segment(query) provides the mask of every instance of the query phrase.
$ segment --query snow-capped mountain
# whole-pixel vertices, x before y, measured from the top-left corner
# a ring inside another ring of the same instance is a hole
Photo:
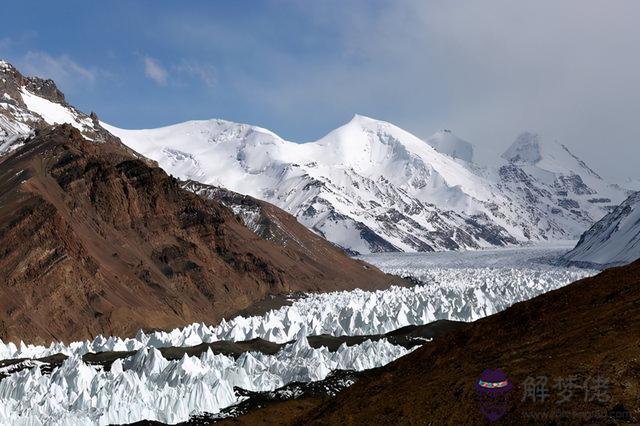
[[[353,252],[457,250],[510,245],[536,240],[576,238],[629,194],[621,188],[607,183],[562,145],[552,142],[542,142],[539,136],[527,133],[520,136],[506,153],[500,167],[485,168],[473,163],[473,146],[446,129],[424,140],[389,123],[357,115],[349,122],[317,141],[300,144],[288,141],[263,128],[220,120],[192,121],[151,130],[124,130],[99,122],[94,113],[88,116],[69,105],[52,81],[23,76],[6,62],[0,62],[0,155],[18,147],[33,130],[49,124],[69,123],[80,130],[86,139],[101,141],[116,135],[132,149],[156,161],[168,172],[180,178],[223,187],[273,203],[291,213],[303,224],[334,243]]]
[[[569,262],[586,265],[595,265],[601,267],[621,265],[629,263],[640,258],[640,192],[636,192],[627,199],[615,209],[595,224],[583,234],[575,248],[565,255],[564,259]]]
[[[301,144],[290,142],[263,128],[220,120],[192,121],[151,130],[124,130],[102,123],[104,127],[133,149],[155,160],[170,173],[182,178],[219,186],[266,200],[292,213],[299,221],[336,244],[355,252],[456,250],[508,245],[535,240],[576,238],[596,220],[605,215],[607,206],[618,203],[627,195],[623,189],[608,184],[565,148],[540,144],[536,136],[527,134],[520,137],[507,152],[503,164],[497,168],[482,168],[472,163],[474,147],[448,131],[441,131],[425,141],[389,123],[357,115],[352,120],[317,141]]]
[[[26,77],[19,73],[12,65],[7,62],[0,60],[0,155],[19,147],[22,142],[33,130],[47,125],[68,123],[78,129],[86,139],[101,141],[111,136],[100,127],[96,114],[86,115],[67,103],[63,93],[58,90],[54,82],[36,77]]]
[[[528,208],[534,206],[541,214],[538,218],[552,226],[558,226],[567,239],[575,238],[595,222],[613,209],[631,193],[627,190],[607,182],[584,162],[575,155],[564,145],[556,141],[543,141],[539,134],[526,132],[521,134],[502,156],[505,162],[498,167],[496,179],[499,188],[507,193],[512,193],[521,199]]]
[[[108,130],[122,139],[124,143],[158,162],[170,173],[182,178],[220,186],[269,201],[292,213],[304,224],[338,245],[356,252],[444,250],[514,244],[525,237],[517,218],[520,212],[482,177],[475,174],[452,158],[437,152],[427,143],[392,124],[356,115],[351,121],[316,142],[301,144],[286,141],[270,131],[257,127],[217,120],[189,122],[154,130],[122,130],[103,124]]]
[[[454,158],[463,160],[467,162],[473,162],[474,148],[472,144],[464,140],[459,138],[448,129],[444,129],[436,133],[426,140],[427,143],[433,147],[436,151]]]

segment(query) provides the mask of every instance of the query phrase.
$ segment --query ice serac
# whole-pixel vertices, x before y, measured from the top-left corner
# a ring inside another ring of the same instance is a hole
[[[451,130],[445,129],[436,133],[426,140],[427,143],[433,147],[436,151],[454,158],[463,160],[467,162],[473,162],[474,148],[472,144],[454,135]]]
[[[499,314],[465,325],[383,368],[372,372],[349,389],[310,408],[301,409],[297,400],[279,405],[277,413],[295,413],[296,423],[308,425],[341,424],[348,418],[350,424],[368,424],[375,418],[375,424],[396,425],[399,418],[403,424],[440,424],[471,425],[485,424],[545,424],[556,423],[583,424],[585,413],[597,423],[639,423],[638,396],[640,377],[637,371],[640,348],[637,344],[640,325],[640,265],[640,261],[622,267],[609,269],[594,277],[579,281],[526,302],[516,304]],[[491,392],[476,393],[472,388],[486,369],[504,365],[509,381],[515,382],[506,405],[496,404],[496,394]],[[523,397],[524,379],[532,377],[532,371],[543,372],[541,377],[548,377],[550,398],[543,402],[538,398]],[[564,377],[587,379],[579,388],[580,396],[576,393],[562,401],[558,385]],[[591,392],[594,381],[607,397],[598,400],[584,397],[584,392]],[[490,422],[482,416],[491,412],[505,414],[498,422]]]
[[[368,340],[361,344],[348,347],[344,344],[332,353],[325,346],[315,350],[309,346],[305,336],[301,335],[295,343],[286,346],[274,355],[265,355],[259,352],[246,352],[236,359],[208,351],[195,358],[185,354],[180,360],[167,361],[157,349],[142,347],[130,358],[115,361],[109,371],[84,363],[79,356],[71,356],[49,374],[43,374],[38,366],[12,374],[0,381],[0,424],[121,424],[149,420],[172,424],[189,420],[190,416],[203,412],[215,413],[241,400],[234,391],[234,387],[255,391],[271,391],[293,381],[308,382],[324,379],[331,371],[339,369],[360,371],[382,366],[410,352],[385,340],[373,342]]]
[[[587,266],[593,266],[602,268],[606,267],[624,265],[640,258],[640,191],[632,195],[583,234],[575,248],[563,257],[566,261]]]
[[[133,338],[95,336],[92,341],[79,341],[68,344],[53,343],[48,347],[14,342],[0,343],[0,359],[15,358],[39,358],[55,354],[80,355],[90,352],[131,351],[146,347],[185,347],[220,341],[244,341],[256,338],[282,343],[299,340],[302,335],[368,335],[383,334],[408,325],[420,325],[443,319],[461,321],[471,321],[502,310],[513,304],[555,289],[575,280],[591,275],[596,271],[586,269],[559,267],[539,263],[536,259],[555,257],[567,250],[563,247],[553,251],[530,249],[486,250],[467,253],[462,262],[460,254],[452,252],[426,255],[416,254],[409,256],[392,253],[367,256],[367,260],[389,273],[412,277],[423,284],[412,287],[394,287],[374,292],[360,290],[309,294],[291,304],[258,316],[239,316],[216,325],[196,323],[169,331],[140,332]]]

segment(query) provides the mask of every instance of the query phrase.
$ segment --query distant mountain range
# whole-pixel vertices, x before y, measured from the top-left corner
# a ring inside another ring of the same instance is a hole
[[[310,229],[353,254],[390,251],[440,251],[514,245],[546,240],[575,239],[630,195],[631,191],[606,181],[565,146],[532,133],[522,133],[494,165],[487,167],[474,163],[474,146],[443,129],[425,141],[390,123],[358,115],[349,122],[315,142],[301,143],[290,142],[263,128],[220,120],[191,121],[157,129],[125,130],[98,121],[95,114],[86,116],[68,104],[51,81],[20,77],[20,81],[4,91],[0,106],[0,153],[14,149],[31,130],[42,125],[65,122],[80,130],[85,138],[99,142],[115,134],[133,153],[154,160],[167,172],[180,179],[223,188],[269,202],[289,212]]]
[[[152,130],[124,130],[102,123],[104,127],[133,149],[156,161],[168,172],[180,178],[222,187],[268,201],[288,211],[309,228],[347,250],[356,253],[473,249],[558,239],[574,239],[628,196],[630,191],[604,180],[565,146],[553,141],[543,141],[538,134],[523,133],[503,155],[496,167],[483,167],[473,162],[473,145],[457,137],[449,130],[440,131],[425,141],[389,123],[357,115],[352,120],[317,141],[301,144],[287,141],[263,128],[220,120],[192,121]]]

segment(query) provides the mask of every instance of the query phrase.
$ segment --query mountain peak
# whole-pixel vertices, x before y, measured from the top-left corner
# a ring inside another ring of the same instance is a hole
[[[458,137],[449,129],[442,129],[434,134],[425,141],[438,152],[457,159],[461,159],[468,162],[473,162],[474,146],[470,143]]]
[[[0,59],[0,71],[6,71],[12,69],[14,69],[14,67],[8,62]]]
[[[501,156],[511,163],[526,165],[534,165],[539,168],[555,173],[561,173],[580,174],[585,173],[602,182],[602,178],[581,159],[576,155],[565,145],[556,140],[549,142],[543,141],[539,134],[530,132],[524,132],[519,135],[513,143]]]
[[[36,95],[52,102],[64,104],[65,100],[64,94],[58,89],[54,81],[50,79],[45,79],[37,77],[31,77],[22,75],[12,64],[4,60],[0,60],[0,75],[2,78],[0,81],[0,92],[6,93],[15,99],[19,98],[18,93],[21,87]]]
[[[503,158],[513,163],[518,163],[535,164],[542,159],[540,145],[540,138],[539,134],[530,132],[522,132],[513,143],[502,155]]]
[[[355,113],[352,118],[346,125],[357,125],[361,127],[366,127],[364,128],[371,127],[372,125],[376,125],[387,122]]]
[[[22,144],[25,138],[35,130],[51,125],[68,123],[80,130],[85,138],[96,141],[105,141],[114,137],[100,127],[96,115],[89,116],[76,109],[65,100],[65,96],[58,88],[53,80],[26,76],[8,62],[0,59],[0,156],[16,148]]]

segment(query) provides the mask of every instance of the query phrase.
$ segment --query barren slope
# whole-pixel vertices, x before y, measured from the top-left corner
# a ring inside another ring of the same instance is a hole
[[[116,140],[98,143],[85,140],[78,130],[69,125],[45,128],[0,159],[0,334],[3,340],[49,341],[53,339],[85,338],[101,333],[116,335],[132,334],[139,328],[169,328],[195,321],[215,321],[273,293],[296,291],[383,287],[393,280],[376,269],[349,258],[341,251],[297,224],[282,225],[306,246],[312,246],[313,250],[285,246],[261,238],[242,224],[232,211],[218,202],[204,199],[181,188],[175,179],[135,157]]]

